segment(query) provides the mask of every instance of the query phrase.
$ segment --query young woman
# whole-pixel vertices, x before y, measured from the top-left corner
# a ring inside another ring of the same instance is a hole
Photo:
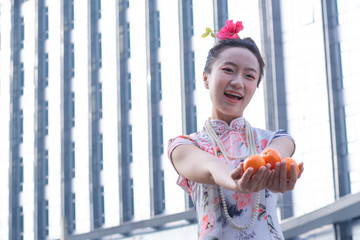
[[[273,148],[278,150],[283,158],[293,154],[295,147],[293,139],[284,131],[268,131],[251,127],[243,116],[243,112],[252,98],[263,75],[264,63],[258,48],[251,38],[240,39],[232,35],[219,41],[209,52],[203,75],[204,87],[209,90],[212,107],[211,117],[206,122],[203,129],[193,134],[179,136],[169,141],[168,154],[179,176],[178,183],[192,198],[198,221],[198,231],[199,239],[223,239],[227,240],[244,239],[283,239],[277,215],[277,192],[284,192],[293,189],[303,170],[303,163],[299,164],[300,172],[298,176],[294,164],[291,165],[291,178],[287,179],[285,162],[278,163],[274,169],[270,171],[270,166],[262,167],[252,176],[253,169],[249,168],[244,173],[244,166],[243,162],[248,156],[259,153],[266,148]]]

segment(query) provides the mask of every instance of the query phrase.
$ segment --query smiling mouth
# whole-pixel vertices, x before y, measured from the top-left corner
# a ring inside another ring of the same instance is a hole
[[[230,99],[236,100],[240,100],[243,99],[243,95],[242,97],[240,94],[232,92],[227,92],[223,93],[226,94],[224,95]]]

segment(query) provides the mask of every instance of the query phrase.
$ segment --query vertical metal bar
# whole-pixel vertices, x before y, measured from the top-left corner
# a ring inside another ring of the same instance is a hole
[[[213,0],[214,21],[214,25],[216,30],[220,30],[226,23],[226,21],[228,18],[228,1],[226,0]]]
[[[351,192],[350,185],[348,162],[348,155],[346,129],[346,123],[344,101],[342,92],[343,88],[340,43],[338,37],[338,23],[337,0],[322,0],[322,11],[323,23],[324,41],[326,65],[326,74],[328,93],[329,113],[330,125],[331,143],[333,167],[333,171],[335,192],[335,199],[337,200],[341,197]],[[336,239],[347,239],[347,230],[351,225],[347,222],[343,222],[334,224],[336,236]]]
[[[35,192],[34,197],[34,224],[35,228],[34,235],[34,239],[45,239],[48,234],[48,202],[45,195],[45,188],[47,184],[48,160],[47,152],[45,148],[45,142],[48,131],[47,121],[48,117],[47,102],[45,98],[45,90],[48,84],[47,67],[47,55],[45,51],[45,42],[48,37],[48,20],[47,9],[44,0],[36,0],[36,24],[36,45],[35,74],[35,136],[35,175],[34,188]]]
[[[61,36],[61,190],[62,206],[61,215],[64,228],[62,230],[65,237],[69,234],[73,233],[75,229],[75,195],[73,191],[72,181],[75,175],[75,145],[72,138],[72,129],[75,123],[74,120],[74,94],[71,87],[74,75],[74,45],[71,40],[71,33],[74,27],[74,4],[73,0],[61,0],[61,29],[62,27]]]
[[[337,37],[339,35],[338,30],[337,4],[336,0],[332,0],[328,1],[322,0],[323,23],[326,64],[329,107],[329,111],[332,153],[333,157],[334,170],[335,198],[337,199],[349,193],[350,193],[350,182],[348,173],[347,154],[348,156],[346,129],[345,118],[344,101],[342,92],[343,88],[340,43]]]
[[[282,42],[281,13],[280,4],[280,0],[272,0],[268,1],[264,0],[260,0],[259,3],[261,12],[260,16],[262,39],[262,44],[264,49],[264,53],[267,65],[266,68],[266,78],[264,82],[265,107],[266,113],[266,124],[268,129],[287,129],[287,116],[284,71],[284,64]],[[281,218],[284,219],[293,216],[292,197],[292,192],[287,192],[282,195],[280,206],[281,212]]]
[[[103,164],[102,160],[103,156],[102,151],[102,135],[100,131],[100,122],[102,118],[102,88],[99,76],[99,70],[102,64],[101,57],[101,33],[99,33],[98,25],[98,21],[101,17],[101,0],[89,0],[89,33],[90,37],[89,56],[89,87],[89,110],[90,114],[89,125],[90,145],[89,154],[90,177],[89,181],[90,187],[91,225],[91,229],[101,228],[105,220],[104,217],[104,204],[103,187],[101,184],[101,173],[103,168]]]
[[[130,56],[130,40],[129,23],[127,20],[127,13],[129,5],[129,0],[118,0],[117,5],[117,12],[118,24],[117,28],[118,40],[118,83],[119,109],[118,114],[119,120],[118,124],[119,138],[119,177],[120,189],[119,194],[121,214],[120,222],[126,222],[132,220],[134,215],[134,205],[133,180],[131,176],[132,150],[132,127],[130,121],[131,99],[131,76],[128,69],[128,63]]]
[[[196,107],[194,103],[195,77],[194,56],[194,52],[192,48],[192,38],[194,33],[193,18],[193,13],[192,0],[187,1],[183,1],[179,0],[179,19],[180,47],[180,63],[181,71],[182,103],[183,131],[185,134],[189,134],[197,130],[196,117]]]
[[[193,13],[192,0],[186,1],[178,0],[179,12],[179,17],[180,49],[180,59],[181,89],[182,111],[182,130],[184,134],[189,134],[197,130],[196,113],[196,107],[194,101],[195,79],[194,52],[192,48],[193,27]],[[186,209],[194,206],[189,196],[186,193],[185,201]]]
[[[279,129],[277,128],[287,129],[287,116],[285,92],[284,66],[283,59],[282,37],[281,18],[280,0],[262,1],[260,3],[260,7],[262,14],[260,15],[262,24],[262,43],[264,47],[265,55],[267,66],[266,70],[267,74],[264,83],[266,103],[265,106],[266,107],[267,127],[271,129]]]
[[[21,238],[23,235],[24,224],[23,211],[19,199],[22,192],[23,178],[23,161],[20,155],[20,146],[23,140],[23,112],[20,105],[20,100],[23,94],[24,80],[24,74],[23,63],[21,62],[20,55],[24,45],[23,43],[24,39],[24,20],[21,14],[21,1],[12,0],[11,4],[11,68],[12,66],[10,89],[10,99],[11,103],[10,112],[10,149],[9,180],[9,239],[13,240]]]
[[[158,52],[160,45],[160,33],[159,12],[157,9],[157,0],[146,0],[146,11],[147,55],[148,102],[149,114],[148,120],[149,132],[149,147],[150,171],[151,215],[153,216],[163,213],[165,208],[164,195],[164,184],[163,180],[164,174],[162,169],[161,158],[163,151],[163,137],[162,116],[160,110],[160,105],[162,97],[161,88],[161,65],[159,61]]]

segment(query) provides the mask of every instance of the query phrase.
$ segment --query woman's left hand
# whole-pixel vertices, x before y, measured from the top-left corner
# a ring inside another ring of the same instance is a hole
[[[302,172],[304,171],[303,162],[302,162],[298,164],[299,169],[299,173],[297,176],[297,173],[296,168],[294,164],[291,164],[290,170],[291,172],[291,176],[289,180],[287,177],[287,170],[286,163],[285,161],[281,161],[281,163],[277,163],[267,182],[266,187],[268,189],[273,192],[279,192],[283,193],[290,190],[293,190],[297,181],[297,179],[301,177]]]

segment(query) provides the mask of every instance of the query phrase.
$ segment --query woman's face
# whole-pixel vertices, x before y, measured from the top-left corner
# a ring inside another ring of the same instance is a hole
[[[210,97],[212,102],[212,118],[224,120],[229,123],[235,118],[243,116],[243,112],[246,107],[254,95],[260,75],[260,68],[256,57],[250,50],[240,47],[231,47],[222,51],[214,62],[211,69],[211,73],[207,74],[203,73],[204,86],[209,90]]]

